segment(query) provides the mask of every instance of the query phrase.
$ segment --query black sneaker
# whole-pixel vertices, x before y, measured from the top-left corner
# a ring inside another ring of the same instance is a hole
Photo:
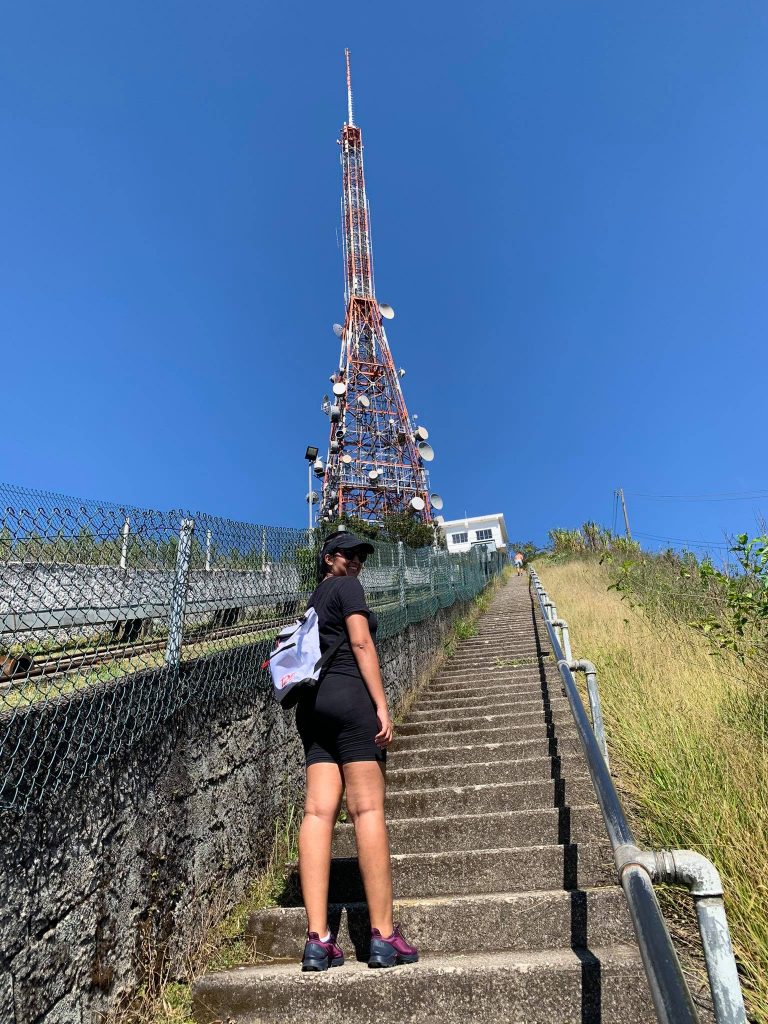
[[[378,929],[371,929],[371,942],[368,966],[373,968],[384,967],[390,967],[400,964],[406,964],[418,962],[419,956],[417,949],[409,944],[400,931],[400,925],[396,923],[392,935],[388,938],[383,938]]]
[[[308,932],[302,962],[302,971],[324,971],[331,967],[341,966],[344,962],[343,950],[337,945],[335,936],[331,933],[329,941],[325,942],[321,941],[318,932]]]

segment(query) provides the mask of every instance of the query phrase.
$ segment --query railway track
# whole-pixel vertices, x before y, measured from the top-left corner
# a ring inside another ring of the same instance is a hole
[[[17,655],[0,656],[0,693],[25,684],[31,681],[69,675],[112,662],[116,663],[164,650],[167,644],[167,637],[139,642],[107,641],[103,646],[97,647],[92,644],[86,650],[73,650],[65,647],[36,654],[21,653]],[[182,648],[182,660],[185,650],[203,644],[236,637],[268,633],[294,620],[294,615],[285,615],[271,619],[212,628],[194,628],[185,633]],[[396,602],[376,603],[376,609],[380,614],[398,606]]]
[[[31,656],[22,654],[14,657],[8,656],[2,668],[2,680],[0,688],[5,689],[32,679],[48,678],[59,675],[64,675],[110,662],[116,662],[163,650],[167,644],[167,638],[136,643],[109,644],[105,647],[72,653],[66,649],[45,652],[44,656]],[[257,633],[267,633],[284,625],[293,619],[282,617],[276,619],[245,623],[228,627],[191,631],[185,636],[182,648],[182,658],[184,649],[209,642]]]

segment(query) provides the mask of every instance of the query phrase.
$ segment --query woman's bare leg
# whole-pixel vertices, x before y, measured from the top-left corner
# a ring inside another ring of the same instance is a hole
[[[384,937],[389,937],[393,931],[392,887],[389,842],[384,813],[385,782],[383,765],[376,761],[364,761],[345,764],[342,769],[346,788],[346,799],[347,809],[355,828],[359,864],[370,916],[371,926],[378,929]]]
[[[341,770],[335,763],[316,763],[307,768],[305,811],[299,834],[299,870],[303,899],[306,911],[309,931],[324,937],[328,930],[328,897],[332,834],[340,809],[343,786]]]

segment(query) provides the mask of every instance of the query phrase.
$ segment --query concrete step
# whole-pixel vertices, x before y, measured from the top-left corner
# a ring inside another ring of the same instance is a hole
[[[466,672],[460,675],[436,677],[424,692],[433,694],[471,688],[494,686],[514,687],[524,684],[540,684],[544,682],[550,683],[554,681],[555,676],[543,676],[537,671],[513,674],[499,672],[483,671]]]
[[[541,702],[537,710],[513,710],[505,712],[495,706],[492,713],[480,714],[468,714],[463,710],[445,718],[432,718],[405,722],[396,727],[396,736],[410,736],[435,732],[445,732],[462,733],[470,730],[487,727],[496,728],[533,726],[552,722],[556,727],[572,725],[574,720],[569,707],[547,710]]]
[[[398,792],[405,790],[455,788],[486,784],[509,783],[519,783],[523,785],[536,781],[562,780],[566,777],[572,781],[588,776],[585,758],[580,752],[565,756],[555,756],[534,754],[516,759],[501,757],[494,761],[442,764],[425,766],[419,765],[398,768],[390,761],[387,770],[387,789],[388,799]]]
[[[521,615],[503,616],[484,618],[478,622],[474,631],[470,636],[461,641],[464,645],[486,636],[493,637],[499,634],[516,632],[531,636],[532,617],[527,612]]]
[[[561,692],[557,690],[547,690],[536,684],[531,684],[525,687],[486,692],[476,688],[472,691],[467,691],[458,696],[422,694],[413,706],[413,711],[430,711],[443,708],[457,708],[470,707],[477,704],[479,697],[484,701],[486,707],[493,704],[514,701],[522,702],[536,700],[541,703],[548,698],[561,696]]]
[[[449,675],[462,671],[475,670],[479,669],[498,672],[511,673],[535,669],[543,663],[535,651],[525,655],[518,653],[513,655],[508,652],[502,653],[497,651],[483,656],[456,655],[444,664],[440,672],[440,676]],[[546,662],[547,665],[555,662]]]
[[[400,922],[408,938],[419,948],[420,954],[513,951],[574,946],[589,947],[632,942],[633,932],[624,895],[618,885],[595,889],[494,894],[398,900],[394,908],[395,920]],[[303,907],[280,907],[254,912],[249,918],[245,932],[253,941],[255,952],[266,957],[298,961],[305,939],[306,919]],[[349,958],[368,959],[370,924],[367,907],[363,901],[329,906],[329,925]]]
[[[591,803],[596,797],[590,780],[587,776],[577,776],[566,780],[549,778],[532,781],[517,781],[487,782],[439,788],[409,789],[396,790],[387,794],[387,817],[391,824],[399,819],[424,817],[430,814],[437,814],[441,817],[479,813],[528,810],[534,808],[550,808]]]
[[[538,644],[536,638],[529,635],[507,633],[494,636],[481,636],[458,647],[452,659],[458,657],[491,652],[502,657],[519,657],[526,656],[535,657],[539,654],[549,653],[549,637],[541,637]]]
[[[606,948],[537,951],[425,956],[419,963],[388,970],[371,971],[365,963],[352,962],[320,974],[300,972],[296,963],[244,968],[202,976],[193,986],[193,1013],[198,1024],[209,1024],[214,1020],[245,1024],[294,1024],[302,1020],[344,1020],[360,1024],[381,1024],[382,1019],[420,1024],[466,1024],[467,1019],[480,1024],[497,1024],[501,1021],[529,1024],[608,1024],[650,1024],[655,1021],[638,952],[631,946],[616,945]]]
[[[532,714],[545,713],[548,707],[553,713],[564,711],[570,714],[570,706],[566,698],[559,697],[550,699],[546,705],[540,695],[530,699],[517,700],[511,695],[499,701],[494,701],[491,706],[485,700],[481,703],[468,703],[460,705],[456,713],[464,718],[483,717],[490,712],[494,714],[511,714],[517,712],[521,714]],[[418,703],[409,712],[402,724],[426,723],[450,717],[450,710],[439,707],[421,708]]]
[[[559,754],[583,754],[579,740],[575,737],[566,736],[561,738],[538,739],[513,742],[479,743],[456,744],[452,746],[393,750],[388,759],[391,768],[427,767],[437,765],[468,764],[479,761],[486,762],[497,760],[506,761],[545,756],[553,757]]]
[[[538,682],[551,682],[560,678],[557,671],[547,671],[535,666],[528,666],[515,670],[488,666],[462,667],[450,672],[442,672],[433,678],[426,689],[430,691],[476,685],[479,680],[483,680],[486,684],[495,683],[514,684],[534,680]]]
[[[470,682],[480,677],[489,681],[513,683],[533,679],[537,681],[559,679],[559,673],[556,668],[531,665],[527,665],[515,669],[489,666],[475,667],[458,667],[454,669],[442,671],[434,676],[429,684],[429,689],[438,689],[458,685],[463,680]]]
[[[444,808],[433,807],[434,816],[391,819],[388,826],[392,854],[408,854],[476,850],[586,842],[607,838],[599,808],[592,805],[581,807],[551,807],[520,810],[489,811],[447,816],[437,816]],[[354,857],[357,851],[353,824],[336,825],[333,843],[333,855],[337,857]]]
[[[515,669],[489,668],[487,665],[479,669],[458,669],[437,673],[432,679],[429,684],[430,689],[441,686],[455,686],[463,679],[472,681],[480,675],[485,678],[508,682],[517,682],[524,679],[560,679],[560,674],[555,666],[540,667],[533,665],[528,665]]]
[[[614,884],[615,872],[609,844],[589,842],[583,844],[526,846],[522,847],[392,855],[394,894],[396,898],[471,894],[505,891],[538,891],[546,889],[589,887]],[[330,902],[361,901],[364,897],[356,857],[332,859],[329,898]],[[292,865],[287,876],[288,903],[300,903],[300,892],[297,869]]]
[[[536,640],[529,628],[499,629],[492,632],[477,633],[473,636],[463,641],[457,646],[455,654],[459,655],[468,652],[480,652],[487,650],[505,649],[518,646],[536,649]]]
[[[457,649],[451,660],[457,659],[461,657],[484,657],[489,658],[502,657],[507,658],[534,657],[550,653],[548,639],[539,645],[533,637],[518,635],[501,635],[491,638],[480,638],[473,644],[468,644]]]
[[[398,730],[391,749],[393,753],[413,749],[425,749],[462,742],[471,743],[517,742],[529,739],[545,740],[554,733],[554,729],[542,720],[532,724],[494,726],[468,729],[460,732],[429,730],[404,735]],[[575,725],[566,725],[556,730],[557,735],[576,735]]]
[[[561,695],[560,687],[554,688],[552,682],[543,682],[539,679],[526,679],[510,681],[487,681],[478,676],[471,680],[462,680],[453,685],[432,688],[422,692],[413,706],[427,705],[443,700],[461,700],[475,703],[479,701],[500,700],[508,693],[518,700],[522,694],[541,695],[548,692],[551,686],[557,695]]]

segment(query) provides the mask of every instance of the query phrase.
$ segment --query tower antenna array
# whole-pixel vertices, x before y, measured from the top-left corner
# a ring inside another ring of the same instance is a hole
[[[332,395],[323,399],[323,410],[330,418],[329,448],[325,466],[318,460],[317,471],[324,477],[320,518],[326,521],[346,515],[379,522],[385,514],[406,510],[430,523],[433,509],[443,507],[439,495],[430,495],[426,465],[435,455],[428,442],[428,431],[409,415],[400,382],[405,371],[396,369],[383,325],[395,315],[391,306],[378,303],[375,295],[369,207],[365,187],[361,128],[354,124],[350,51],[345,49],[348,118],[338,140],[342,173],[342,198],[341,202],[346,311],[344,325],[334,325],[334,331],[341,342],[338,369],[331,377]]]

